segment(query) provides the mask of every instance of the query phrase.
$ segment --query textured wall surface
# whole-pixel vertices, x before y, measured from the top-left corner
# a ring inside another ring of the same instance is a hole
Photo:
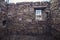
[[[36,33],[36,34],[45,33],[46,32],[46,25],[48,24],[46,22],[47,21],[47,16],[46,16],[47,15],[46,12],[50,13],[49,11],[51,10],[49,10],[49,3],[48,2],[41,2],[41,3],[40,2],[36,2],[34,3],[34,2],[22,2],[22,3],[17,3],[17,4],[9,4],[9,6],[8,6],[8,17],[10,19],[11,22],[8,22],[10,24],[8,25],[9,27],[8,27],[9,29],[8,30],[12,31],[12,32],[16,32],[17,31],[20,34],[20,32],[26,34],[28,33],[29,34],[29,33]],[[35,10],[34,10],[35,8],[41,8],[42,9],[42,13],[44,17],[43,19],[44,19],[44,21],[42,20],[42,21],[38,21],[35,19],[35,15],[36,13],[35,13]],[[11,25],[10,23],[12,23]],[[43,8],[43,9],[42,8]],[[48,11],[47,11],[48,10]],[[10,25],[10,26],[9,25]]]
[[[60,40],[60,0],[52,0],[51,3],[51,8],[50,6],[51,10],[52,20],[52,28],[54,28],[56,30],[54,34],[54,38],[55,36],[56,40]]]
[[[59,26],[60,24],[60,8],[59,4],[60,6],[60,1],[58,0],[57,1],[51,2],[51,13],[52,11],[51,15],[52,13],[53,24],[57,24],[54,26],[58,28],[56,28],[59,32],[60,30]]]
[[[13,3],[7,4],[3,1],[5,0],[0,0],[0,40],[60,40],[60,20],[59,22],[60,18],[60,9],[59,4],[60,6],[60,1],[58,0],[51,0],[51,3],[47,2],[23,2],[15,4]],[[36,12],[35,14],[35,8],[39,8],[43,10],[42,11],[43,20],[39,21],[35,19],[36,15],[35,16]]]
[[[0,39],[5,36],[6,30],[6,21],[5,21],[7,17],[7,13],[5,12],[7,12],[7,8],[6,4],[4,0],[0,0]]]

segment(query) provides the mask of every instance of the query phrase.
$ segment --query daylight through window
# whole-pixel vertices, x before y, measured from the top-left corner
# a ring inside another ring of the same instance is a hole
[[[35,9],[35,14],[36,12],[35,16],[36,14],[36,20],[42,20],[42,10],[40,9]]]

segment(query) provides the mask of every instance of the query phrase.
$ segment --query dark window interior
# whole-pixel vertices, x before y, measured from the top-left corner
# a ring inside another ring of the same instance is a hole
[[[4,20],[3,23],[3,25],[6,25],[6,20]]]

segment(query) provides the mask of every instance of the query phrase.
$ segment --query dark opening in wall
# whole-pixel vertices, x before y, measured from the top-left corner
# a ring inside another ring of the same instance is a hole
[[[6,20],[3,21],[3,26],[7,25],[6,24]]]

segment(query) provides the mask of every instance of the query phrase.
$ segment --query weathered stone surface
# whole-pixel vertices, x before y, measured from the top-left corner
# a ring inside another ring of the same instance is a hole
[[[60,8],[59,10],[60,6],[59,7],[60,3],[60,0],[52,0],[51,3],[51,8],[50,6],[51,10],[52,20],[53,18],[52,23],[52,28],[53,28],[57,31],[55,31],[53,36],[57,39],[55,40],[60,40],[59,37],[60,39]]]
[[[0,0],[0,39],[3,40],[60,40],[59,37],[60,39],[60,8],[59,4],[60,6],[60,1],[58,0],[51,0],[51,4],[50,2],[26,2],[16,3],[18,4],[11,3],[7,5],[4,1],[5,0]],[[42,21],[37,21],[35,18],[35,8],[39,8],[42,9],[42,13],[43,19]]]
[[[7,33],[6,28],[6,21],[5,21],[7,18],[7,8],[6,4],[4,0],[0,0],[0,39],[1,40],[1,38],[3,38],[6,34]]]
[[[20,33],[21,31],[24,33],[36,33],[36,34],[45,33],[46,32],[46,29],[44,29],[47,26],[45,25],[46,23],[45,23],[46,22],[46,19],[45,19],[45,22],[44,23],[41,22],[40,24],[38,21],[35,21],[35,12],[34,12],[34,8],[40,8],[46,6],[46,8],[43,10],[43,14],[45,17],[46,18],[46,13],[45,13],[46,10],[50,11],[48,6],[49,6],[49,3],[48,2],[41,2],[41,3],[40,2],[34,2],[34,3],[33,2],[22,2],[22,3],[13,4],[13,3],[8,5],[8,16],[10,20],[13,20],[11,21],[12,25],[9,27],[14,34],[15,31],[19,31],[20,30]],[[43,26],[44,24],[45,26]],[[14,27],[16,27],[15,29]],[[15,31],[12,30],[15,30]],[[8,30],[10,30],[8,29]],[[24,30],[22,31],[22,30]],[[10,17],[9,16],[10,16]],[[8,22],[9,23],[9,22]],[[42,24],[41,23],[42,23]],[[41,25],[40,25],[41,24]],[[24,31],[24,32],[23,31]],[[40,32],[41,31],[41,32]]]

